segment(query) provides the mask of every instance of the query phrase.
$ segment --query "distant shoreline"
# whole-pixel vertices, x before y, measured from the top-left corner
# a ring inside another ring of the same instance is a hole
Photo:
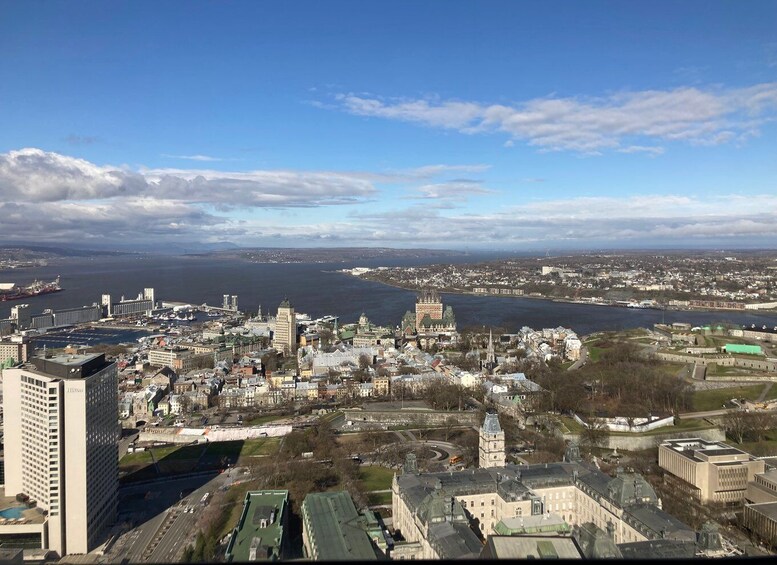
[[[520,299],[524,298],[551,302],[616,308],[621,309],[630,309],[625,306],[596,302],[588,302],[577,300],[525,294],[519,295],[499,295],[487,293],[477,293],[470,291],[442,290],[434,289],[441,294],[447,294],[469,296]],[[634,310],[648,310],[678,312],[696,312],[753,314],[762,315],[777,315],[777,309],[742,310],[730,309],[666,307],[662,308],[630,308]],[[340,269],[339,273],[366,281],[413,292],[419,292],[424,289],[417,287],[409,287],[370,278],[365,278]]]

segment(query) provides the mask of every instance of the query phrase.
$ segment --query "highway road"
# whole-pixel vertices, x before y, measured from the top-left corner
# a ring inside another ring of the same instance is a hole
[[[157,505],[160,511],[149,519],[120,538],[111,553],[111,561],[119,562],[125,559],[132,563],[147,562],[158,563],[179,561],[182,553],[187,544],[193,541],[196,534],[196,523],[198,515],[203,509],[199,501],[206,492],[213,492],[239,478],[245,478],[234,469],[230,473],[218,474],[205,483],[203,477],[169,479],[151,484],[129,485],[122,487],[121,494],[125,496],[150,492],[164,494],[142,502],[146,505]],[[150,554],[146,554],[147,548],[154,540],[158,533],[162,534]],[[179,501],[179,492],[194,489],[188,496]],[[184,513],[183,509],[188,506],[194,508],[195,513]],[[169,523],[164,533],[159,531],[167,519]]]
[[[197,512],[202,510],[201,506],[196,509],[194,514],[181,512],[177,516],[152,553],[149,555],[147,560],[152,563],[174,562],[178,562],[187,544],[185,542],[191,533],[195,526],[197,518]]]

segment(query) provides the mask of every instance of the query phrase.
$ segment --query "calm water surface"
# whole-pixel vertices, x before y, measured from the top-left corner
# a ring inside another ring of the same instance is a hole
[[[100,301],[101,294],[110,292],[115,302],[121,297],[134,298],[145,287],[155,287],[157,299],[220,306],[223,294],[238,294],[240,310],[255,313],[261,304],[262,313],[274,313],[282,300],[288,297],[297,311],[317,317],[327,314],[339,315],[343,323],[356,321],[363,311],[375,324],[398,325],[404,312],[414,308],[415,293],[335,272],[340,269],[361,266],[428,265],[428,259],[378,260],[330,264],[255,264],[242,261],[196,257],[112,257],[95,259],[80,258],[46,267],[0,271],[0,282],[28,283],[35,279],[50,280],[60,274],[64,292],[26,299],[34,314],[50,308],[78,307]],[[658,322],[686,321],[696,325],[725,321],[740,324],[777,327],[777,314],[761,314],[718,312],[677,312],[559,303],[538,299],[460,295],[443,295],[443,303],[452,305],[459,326],[499,326],[512,333],[523,326],[536,328],[562,326],[570,327],[582,335],[597,331],[650,326]],[[473,262],[494,258],[486,255],[455,258],[448,262]],[[21,301],[0,303],[0,318],[8,317],[11,307]]]

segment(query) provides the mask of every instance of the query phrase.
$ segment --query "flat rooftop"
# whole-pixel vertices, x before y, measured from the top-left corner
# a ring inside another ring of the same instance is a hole
[[[570,537],[528,536],[489,536],[484,552],[489,559],[582,559],[582,554],[574,540]]]
[[[661,446],[672,450],[682,454],[690,459],[699,460],[694,454],[698,453],[707,457],[731,456],[736,455],[748,455],[747,453],[722,442],[713,442],[698,438],[682,438],[678,439],[670,439],[663,442]]]
[[[247,562],[257,560],[279,559],[284,531],[282,517],[287,510],[288,500],[288,490],[269,490],[267,491],[250,491],[246,493],[243,511],[237,526],[227,549],[227,561]]]
[[[40,524],[45,522],[46,517],[38,507],[28,508],[26,504],[17,501],[15,497],[16,493],[9,493],[10,496],[6,495],[5,486],[0,486],[0,526],[20,524]],[[1,514],[5,511],[12,511],[7,513],[19,517],[5,517]],[[18,508],[19,512],[12,510]]]
[[[764,502],[766,503],[750,504],[746,505],[746,506],[763,515],[764,515],[773,520],[777,520],[777,502]]]
[[[73,379],[88,378],[111,364],[105,358],[105,353],[99,354],[65,354],[42,357],[34,357],[26,364],[22,368],[26,370],[35,371],[47,376],[53,377]]]

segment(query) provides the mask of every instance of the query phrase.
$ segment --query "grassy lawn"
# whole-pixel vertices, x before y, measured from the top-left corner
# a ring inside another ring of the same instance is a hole
[[[765,385],[752,385],[699,391],[693,392],[693,411],[703,411],[714,410],[722,408],[723,404],[734,398],[743,398],[751,400],[756,400],[763,390]]]
[[[152,463],[151,453],[148,451],[142,451],[140,452],[128,453],[123,456],[120,461],[120,467],[139,466],[147,465]]]
[[[765,456],[770,455],[777,456],[777,430],[772,429],[765,433],[765,441],[755,442],[744,442],[741,444],[735,444],[732,440],[731,444],[738,448],[757,456]]]
[[[359,477],[361,481],[363,489],[367,491],[390,489],[394,473],[393,470],[378,466],[362,466],[359,470]]]
[[[272,422],[278,420],[286,418],[286,416],[276,415],[268,414],[270,415],[265,415],[259,416],[245,422],[245,424],[251,426],[255,426],[264,424]]]
[[[743,372],[742,369],[736,367],[724,366],[716,364],[712,364],[707,366],[707,370],[709,374],[716,375],[721,375],[719,376],[740,374]]]
[[[277,453],[280,443],[280,438],[265,438],[249,439],[244,442],[242,449],[240,452],[240,457],[247,457],[259,455],[269,456]]]
[[[367,493],[367,500],[369,505],[390,505],[392,502],[392,493],[389,492],[385,493]]]
[[[598,362],[604,349],[599,347],[589,345],[587,346],[589,357],[592,362]]]
[[[655,341],[655,339],[650,337],[640,337],[636,338],[633,338],[632,341],[649,345],[653,344]]]
[[[767,393],[764,398],[764,400],[772,400],[777,398],[777,383],[773,383],[770,389]]]
[[[561,416],[560,419],[561,423],[565,426],[570,433],[579,433],[585,428],[581,425],[576,421],[572,418],[567,416]]]
[[[207,444],[207,449],[200,461],[200,469],[219,468],[224,464],[236,464],[242,447],[244,442],[239,441],[215,442],[211,442]]]
[[[201,456],[204,449],[205,449],[205,445],[201,444],[189,445],[174,449],[164,448],[170,450],[165,454],[155,452],[154,454],[158,461],[163,459],[171,461],[176,460],[197,460]]]

